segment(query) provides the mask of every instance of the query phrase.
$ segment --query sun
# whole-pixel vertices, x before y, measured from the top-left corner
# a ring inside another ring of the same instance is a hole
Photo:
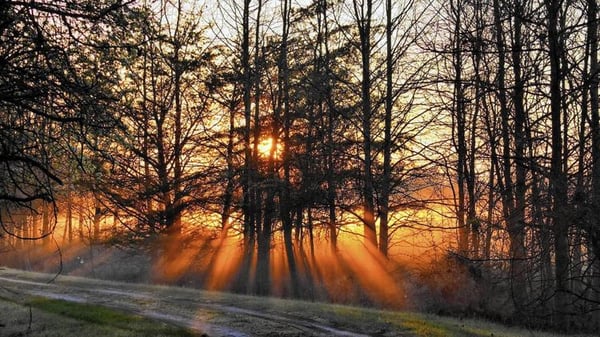
[[[274,141],[273,137],[266,137],[268,138],[264,138],[259,142],[258,147],[258,152],[260,156],[266,158],[270,156],[272,151],[273,151],[273,146],[276,146],[276,150],[274,154],[276,158],[279,158],[281,154],[282,148],[281,150],[281,145],[278,141],[276,145],[274,145],[275,141]]]

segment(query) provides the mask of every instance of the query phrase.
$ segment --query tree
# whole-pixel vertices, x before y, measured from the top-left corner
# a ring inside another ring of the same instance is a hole
[[[130,55],[124,55],[126,77],[121,85],[126,89],[126,107],[119,117],[121,125],[116,134],[110,137],[112,143],[100,147],[97,160],[109,169],[99,180],[98,186],[110,203],[129,216],[122,219],[125,225],[134,232],[147,233],[166,232],[177,237],[182,231],[182,215],[193,208],[197,209],[206,202],[206,195],[200,193],[199,185],[206,182],[207,172],[215,170],[201,153],[208,154],[210,142],[205,136],[209,132],[204,128],[211,128],[209,107],[212,103],[215,86],[214,77],[217,70],[213,62],[213,56],[203,35],[205,29],[197,19],[198,14],[192,9],[185,13],[183,2],[179,1],[175,4],[163,3],[157,14],[147,8],[141,9],[137,24],[137,35],[132,37],[131,44],[136,46]],[[113,183],[114,179],[121,181],[120,186]]]
[[[109,47],[119,48],[118,39],[123,33],[121,24],[129,11],[128,3],[54,1],[38,2],[4,1],[0,5],[0,33],[7,41],[0,46],[1,63],[0,87],[1,139],[0,162],[2,166],[2,177],[0,181],[0,198],[7,209],[26,209],[37,217],[38,211],[35,207],[40,203],[55,203],[57,187],[62,184],[64,179],[60,173],[63,161],[78,160],[68,141],[70,136],[84,143],[91,134],[115,126],[108,116],[117,99],[113,94],[111,86],[115,81],[115,72],[111,72],[111,62],[102,51]],[[43,205],[44,225],[40,234],[26,235],[29,240],[48,235],[52,232],[46,216],[46,207]],[[6,217],[10,212],[0,219],[4,226],[10,219]]]

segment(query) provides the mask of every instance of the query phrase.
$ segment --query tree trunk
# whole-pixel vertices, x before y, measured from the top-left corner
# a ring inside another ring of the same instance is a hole
[[[251,206],[252,182],[252,170],[253,166],[252,162],[251,141],[251,98],[252,82],[250,62],[250,50],[249,46],[250,40],[250,26],[249,22],[250,10],[250,0],[244,0],[243,17],[242,29],[243,31],[241,51],[241,62],[243,74],[243,94],[244,116],[244,168],[242,180],[243,200],[242,208],[244,220],[244,240],[247,251],[252,249],[254,240],[253,211]]]
[[[558,30],[559,24],[560,0],[546,0],[548,44],[551,75],[550,80],[550,94],[552,131],[551,142],[552,156],[551,154],[550,191],[553,200],[552,209],[553,231],[554,236],[556,292],[555,299],[555,321],[557,326],[564,329],[568,324],[569,303],[569,268],[568,219],[564,209],[568,206],[567,191],[567,179],[566,174],[563,170],[562,115],[561,110],[562,97],[561,86],[562,75],[561,62],[563,49],[560,43],[561,39]]]
[[[392,141],[391,137],[392,125],[392,113],[394,100],[393,97],[393,64],[392,37],[393,28],[392,25],[392,0],[386,0],[386,23],[385,27],[386,43],[386,88],[385,105],[384,128],[383,161],[383,174],[381,187],[380,208],[379,249],[383,256],[388,257],[389,235],[389,201],[391,190],[391,153]]]
[[[41,205],[42,209],[42,231],[41,233],[44,237],[43,241],[45,244],[49,242],[50,238],[50,220],[49,203],[45,201],[42,201]]]
[[[289,68],[288,61],[288,40],[290,25],[290,14],[292,11],[292,5],[291,0],[284,0],[284,4],[282,14],[283,26],[280,61],[282,89],[283,89],[283,130],[282,155],[284,174],[283,187],[281,192],[280,205],[280,212],[284,235],[284,243],[291,283],[291,290],[292,296],[297,297],[298,293],[298,276],[292,238],[292,232],[293,226],[291,214],[292,207],[291,203],[292,201],[290,189],[291,184],[290,179],[290,129],[291,125],[290,98]],[[276,153],[277,149],[277,145],[274,141],[272,152]]]
[[[303,219],[303,210],[302,206],[299,202],[296,207],[295,230],[295,240],[296,244],[298,247],[302,247],[303,243],[303,238],[302,233],[303,227],[302,223]]]
[[[67,206],[66,204],[65,226],[65,230],[66,236],[63,237],[63,240],[67,239],[70,244],[73,240],[73,232],[72,217],[73,219],[72,212],[73,207],[72,196],[72,189],[71,176],[70,172],[67,181],[67,191],[66,200]]]
[[[362,190],[363,206],[364,240],[366,244],[377,247],[377,239],[375,222],[374,192],[372,162],[372,137],[371,133],[372,123],[371,82],[371,50],[372,52],[371,40],[372,0],[367,0],[363,3],[353,0],[354,12],[358,27],[360,41],[361,69],[361,108],[364,164],[363,169],[363,186]]]
[[[259,295],[267,295],[270,291],[270,257],[272,216],[273,208],[272,201],[274,197],[274,191],[268,188],[266,192],[256,183],[259,181],[259,153],[258,146],[260,142],[261,130],[260,116],[261,106],[261,58],[264,57],[263,50],[260,41],[260,32],[261,16],[263,1],[258,0],[257,6],[256,23],[254,34],[255,41],[254,64],[254,96],[253,137],[252,172],[254,185],[253,188],[253,199],[251,203],[252,211],[254,215],[253,219],[257,237],[257,253],[256,290]],[[262,206],[265,206],[264,214],[262,214]],[[263,202],[263,193],[266,197],[264,204]]]
[[[476,33],[473,49],[473,64],[475,75],[475,101],[472,115],[470,121],[470,135],[468,164],[466,172],[466,178],[468,202],[467,213],[467,224],[470,231],[470,253],[471,257],[477,259],[480,255],[480,228],[481,222],[477,215],[477,200],[475,188],[477,175],[476,172],[476,158],[478,130],[477,122],[480,116],[480,112],[483,99],[482,98],[481,64],[483,53],[483,35],[484,25],[481,1],[477,0],[475,3]]]
[[[234,177],[235,179],[234,154],[235,128],[235,121],[236,101],[232,98],[231,104],[229,107],[229,124],[226,159],[227,165],[227,180],[225,190],[223,194],[223,205],[221,217],[221,229],[225,232],[227,231],[230,224],[230,219],[233,200],[233,195],[235,187]]]
[[[38,214],[40,205],[40,201],[35,201],[33,205],[32,216],[31,237],[35,239],[31,241],[33,246],[34,245],[35,246],[38,240],[36,239],[40,237],[39,226],[39,218]],[[0,242],[1,240],[1,235],[0,237]]]
[[[524,88],[525,84],[521,74],[521,64],[522,48],[521,33],[522,27],[521,18],[524,14],[521,3],[515,3],[513,29],[512,64],[514,80],[514,87],[513,102],[515,113],[514,126],[515,153],[514,157],[516,182],[515,180],[515,206],[507,222],[507,228],[510,239],[511,265],[513,293],[513,300],[518,312],[526,302],[527,304],[527,289],[526,276],[527,268],[526,264],[525,233],[526,181],[527,167],[524,156],[525,151],[526,139],[524,130],[526,117],[526,112],[524,106]],[[507,180],[513,177],[506,177]]]
[[[327,111],[327,120],[326,125],[327,133],[325,153],[327,169],[326,173],[327,185],[328,228],[330,241],[330,249],[333,253],[337,251],[337,230],[336,207],[336,191],[337,185],[335,175],[334,147],[335,117],[335,107],[332,99],[330,71],[329,35],[328,24],[328,13],[327,0],[320,0],[318,10],[321,10],[317,13],[318,23],[318,51],[317,72],[324,74],[324,88],[323,93],[318,96],[324,102],[319,102],[319,108],[322,115],[325,115],[323,111],[326,105]]]
[[[172,218],[167,222],[168,230],[167,228],[168,235],[178,238],[182,231],[182,223],[183,201],[182,188],[183,172],[181,160],[183,147],[182,140],[182,105],[181,101],[182,97],[181,81],[182,71],[182,61],[180,57],[181,44],[180,37],[180,22],[182,19],[182,4],[179,0],[177,3],[177,11],[175,27],[172,38],[174,50],[173,49],[172,72],[174,88],[173,92],[175,107],[174,125],[173,136],[173,185],[171,210],[166,212]]]
[[[101,231],[100,224],[102,213],[101,204],[97,198],[95,198],[94,210],[93,221],[93,231],[92,240],[95,244],[99,241],[100,237],[100,229]]]
[[[307,210],[307,223],[309,239],[309,244],[311,259],[314,263],[316,261],[315,256],[314,235],[313,229],[313,224],[312,209],[309,207]]]
[[[453,125],[454,143],[457,150],[457,162],[456,166],[457,178],[458,198],[456,208],[458,235],[458,253],[463,256],[468,256],[469,245],[468,244],[469,232],[465,219],[465,212],[466,208],[465,201],[465,187],[466,157],[467,153],[465,132],[466,128],[466,122],[465,95],[463,85],[462,73],[463,61],[462,48],[461,44],[463,40],[461,35],[462,13],[463,9],[461,0],[453,0],[449,3],[454,16],[454,44],[452,53],[453,55],[454,77],[453,82],[454,88],[453,99],[454,103],[453,112]]]

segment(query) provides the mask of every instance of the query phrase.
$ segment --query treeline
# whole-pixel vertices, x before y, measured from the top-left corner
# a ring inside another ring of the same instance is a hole
[[[93,220],[89,232],[98,240],[102,218],[112,214],[115,233],[126,231],[134,241],[158,235],[174,242],[199,231],[211,230],[219,236],[239,235],[246,260],[240,274],[256,275],[248,291],[268,295],[273,241],[283,242],[293,294],[299,295],[297,250],[306,249],[314,256],[316,237],[326,241],[332,254],[341,249],[340,234],[359,224],[364,245],[393,261],[393,245],[403,239],[401,228],[444,232],[445,245],[478,282],[502,278],[512,315],[565,329],[575,325],[591,328],[600,321],[600,132],[598,89],[598,16],[596,0],[493,1],[471,0],[394,2],[390,0],[336,1],[246,0],[203,3],[183,1],[6,1],[0,4],[0,37],[1,174],[2,225],[7,235],[33,239],[48,236],[52,230],[50,211],[59,209],[66,214],[65,233],[73,238],[72,209],[84,199]],[[27,231],[15,225],[23,209],[44,220]],[[412,210],[441,214],[427,219],[408,216]],[[177,251],[164,250],[176,259]]]

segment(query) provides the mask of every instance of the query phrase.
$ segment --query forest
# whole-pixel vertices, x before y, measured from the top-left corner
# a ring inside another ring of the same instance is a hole
[[[63,271],[102,277],[99,266],[118,260],[139,281],[199,286],[208,289],[488,318],[531,327],[577,332],[600,329],[600,186],[599,17],[597,0],[54,0],[0,1],[0,264],[54,272],[57,258]]]

